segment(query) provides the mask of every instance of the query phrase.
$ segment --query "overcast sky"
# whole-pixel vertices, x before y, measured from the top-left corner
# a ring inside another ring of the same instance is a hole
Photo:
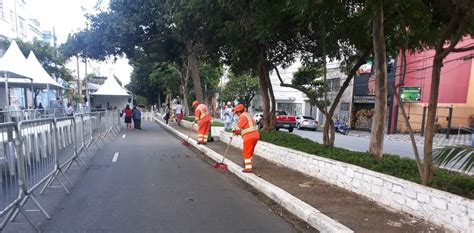
[[[37,18],[40,22],[43,29],[52,31],[54,25],[59,45],[60,44],[66,41],[68,34],[76,32],[85,27],[86,20],[84,16],[87,13],[93,12],[98,0],[27,0],[29,14],[33,18]],[[125,60],[119,59],[116,64],[105,64],[105,70],[110,70],[121,79],[123,83],[129,83],[131,68]],[[106,6],[109,0],[102,0],[102,6]]]

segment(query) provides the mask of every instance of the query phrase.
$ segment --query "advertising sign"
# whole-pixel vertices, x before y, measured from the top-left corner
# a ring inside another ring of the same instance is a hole
[[[421,87],[400,87],[400,97],[402,102],[420,102],[421,100]]]

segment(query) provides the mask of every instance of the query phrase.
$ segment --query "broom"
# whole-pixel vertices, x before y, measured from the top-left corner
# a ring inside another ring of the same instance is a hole
[[[220,163],[216,163],[213,167],[215,168],[222,169],[227,169],[227,165],[223,163],[225,162],[224,161],[226,157],[228,150],[232,141],[233,137],[230,137],[230,139],[228,143],[224,154],[223,157],[222,161]]]
[[[188,136],[186,140],[187,141],[183,141],[182,144],[183,145],[187,147],[191,146],[190,145],[189,141],[188,143],[191,133],[193,133],[193,131],[195,123],[193,123],[191,128],[193,129],[189,131],[187,136]]]

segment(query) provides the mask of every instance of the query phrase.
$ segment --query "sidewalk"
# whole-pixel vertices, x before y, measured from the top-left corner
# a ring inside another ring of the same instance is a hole
[[[434,135],[433,142],[434,147],[441,147],[459,145],[471,145],[471,134],[450,135],[449,139],[446,139],[446,134],[438,134],[440,133]],[[409,134],[385,134],[383,139],[387,140],[405,142],[410,142],[410,138]],[[349,135],[353,136],[370,138],[370,132],[365,131],[361,131],[351,130]],[[425,138],[418,133],[414,134],[416,143],[423,146]]]
[[[324,214],[356,232],[442,232],[444,230],[434,225],[403,213],[396,213],[378,205],[371,201],[356,194],[326,183],[318,179],[307,176],[299,172],[282,167],[256,156],[253,160],[255,174],[276,186],[277,186],[320,211]],[[240,149],[230,147],[227,158],[242,167],[243,159]],[[226,146],[223,142],[218,141],[209,143],[207,147],[220,154],[224,153]],[[195,133],[171,123],[172,128],[176,129],[185,134],[191,133],[191,137],[195,139]]]

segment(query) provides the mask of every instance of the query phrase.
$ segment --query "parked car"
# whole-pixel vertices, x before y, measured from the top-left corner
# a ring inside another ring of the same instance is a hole
[[[276,114],[276,119],[275,130],[277,130],[277,132],[280,128],[284,128],[286,129],[290,132],[294,132],[293,131],[296,126],[296,117],[291,115],[289,115],[284,111],[277,111]],[[263,124],[261,121],[261,120],[263,117],[259,120],[259,128],[263,128]]]
[[[289,132],[293,132],[293,130],[296,126],[296,117],[288,114],[284,111],[277,111],[276,114],[276,121],[275,128],[277,131],[281,128],[289,129],[288,130]]]
[[[256,113],[255,115],[254,113],[254,118],[256,122],[257,126],[259,123],[261,118],[262,120],[263,116],[263,113]]]
[[[296,118],[297,122],[296,124],[296,128],[300,130],[307,129],[314,131],[315,131],[318,129],[319,125],[318,121],[316,121],[313,117],[307,116],[298,115]]]

